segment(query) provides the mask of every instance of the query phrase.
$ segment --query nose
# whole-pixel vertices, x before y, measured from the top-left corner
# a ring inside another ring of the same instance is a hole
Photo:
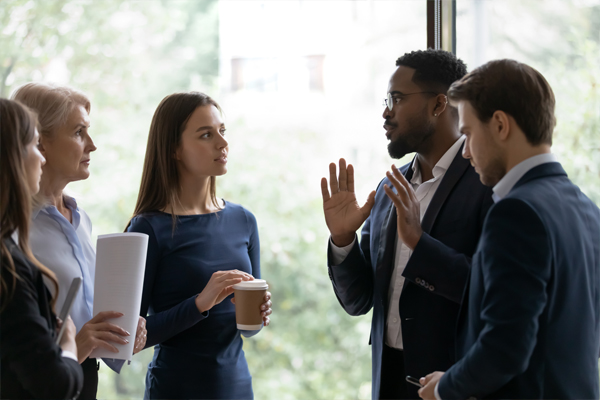
[[[97,150],[97,148],[94,143],[90,135],[87,136],[87,141],[86,148],[87,152],[92,152],[96,150]]]
[[[45,158],[37,148],[35,150],[40,161],[40,165],[42,166],[46,164],[46,160]]]
[[[384,108],[382,115],[382,116],[385,120],[391,113],[389,109],[386,104],[386,106]]]
[[[228,147],[228,142],[225,138],[224,136],[220,135],[220,139],[217,143],[217,145],[218,149],[222,149]]]
[[[470,151],[469,146],[470,145],[468,137],[467,137],[464,144],[463,148],[462,153],[463,158],[467,159],[471,159],[471,155]]]

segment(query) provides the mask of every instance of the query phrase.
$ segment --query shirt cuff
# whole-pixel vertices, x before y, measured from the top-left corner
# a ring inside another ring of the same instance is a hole
[[[69,358],[77,362],[78,362],[78,358],[77,357],[74,353],[70,351],[62,350],[62,357]]]
[[[111,369],[116,373],[120,373],[121,369],[125,362],[125,360],[120,359],[116,359],[102,358],[103,362]]]
[[[332,257],[333,265],[338,265],[342,263],[351,251],[354,245],[356,240],[356,235],[351,244],[343,247],[339,247],[335,245],[330,236],[331,253]]]
[[[434,395],[437,400],[442,400],[439,394],[438,388],[439,386],[439,380],[436,384],[436,385],[434,389]]]

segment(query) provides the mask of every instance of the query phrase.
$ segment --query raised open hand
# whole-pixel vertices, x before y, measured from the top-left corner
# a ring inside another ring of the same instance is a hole
[[[397,194],[393,192],[392,188],[384,184],[384,191],[393,202],[396,208],[397,214],[397,230],[399,238],[413,251],[422,236],[422,229],[420,219],[420,204],[414,191],[410,184],[398,169],[393,164],[391,170],[386,174],[393,187],[396,188]]]
[[[375,190],[370,193],[366,202],[362,207],[357,202],[354,190],[354,173],[352,164],[346,167],[346,161],[342,157],[339,161],[339,179],[336,173],[336,164],[332,162],[329,166],[330,177],[329,182],[329,186],[326,178],[322,178],[321,183],[321,187],[323,199],[323,205],[326,223],[330,231],[333,242],[340,247],[350,244],[354,238],[355,233],[368,217],[375,202]]]

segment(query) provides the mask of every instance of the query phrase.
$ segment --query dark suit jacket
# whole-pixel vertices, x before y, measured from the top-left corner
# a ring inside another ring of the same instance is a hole
[[[74,398],[78,395],[83,383],[83,376],[80,365],[75,361],[61,356],[61,349],[55,342],[56,320],[49,303],[50,296],[44,284],[41,273],[37,267],[28,261],[20,250],[11,239],[5,239],[4,243],[11,253],[15,267],[20,279],[17,279],[13,296],[6,304],[0,315],[0,353],[1,357],[0,372],[0,398],[22,399],[39,398],[47,399]],[[8,271],[6,259],[2,259],[1,271],[3,278],[10,283],[12,277]]]
[[[459,150],[441,182],[422,220],[423,234],[409,260],[403,273],[405,281],[399,303],[406,373],[419,378],[434,370],[445,370],[455,362],[455,325],[461,299],[470,266],[470,259],[476,248],[485,216],[492,203],[491,190],[481,184],[478,176]],[[388,291],[395,260],[394,249],[397,238],[397,216],[395,208],[383,189],[383,183],[391,184],[386,177],[378,186],[374,207],[363,227],[360,245],[356,244],[342,264],[333,266],[329,255],[329,273],[337,298],[344,309],[351,315],[363,315],[373,308],[371,335],[372,353],[372,398],[379,398],[381,362],[388,306]],[[409,163],[400,169],[409,181],[412,177],[412,169]]]
[[[493,206],[488,215],[477,252],[474,256],[470,279],[459,321],[459,362],[448,371],[439,383],[439,395],[445,399],[466,398],[470,396],[490,398],[556,398],[599,399],[598,359],[600,342],[600,211],[569,179],[559,163],[546,163],[533,168],[522,177],[508,195]]]

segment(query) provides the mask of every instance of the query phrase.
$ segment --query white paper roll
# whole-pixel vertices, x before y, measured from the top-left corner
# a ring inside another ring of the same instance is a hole
[[[129,343],[124,345],[112,343],[120,352],[114,353],[107,350],[98,348],[91,353],[90,358],[112,358],[126,360],[131,360],[135,341],[135,335],[139,317],[148,243],[148,235],[140,233],[120,233],[116,234],[100,235],[97,241],[93,316],[103,311],[113,311],[122,312],[124,316],[109,321],[123,328],[131,334],[127,339]]]

